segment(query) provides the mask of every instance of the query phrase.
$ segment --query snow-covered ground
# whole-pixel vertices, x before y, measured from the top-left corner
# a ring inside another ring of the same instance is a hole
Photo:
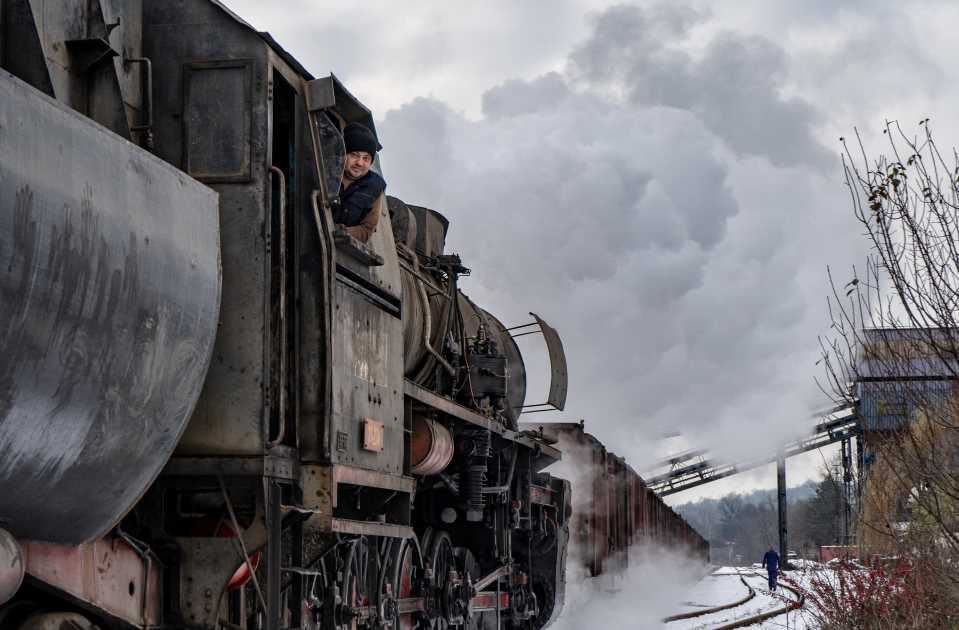
[[[766,611],[782,608],[794,600],[794,595],[785,592],[773,594],[768,591],[765,572],[757,567],[721,567],[704,576],[702,566],[676,555],[656,550],[646,550],[630,560],[630,568],[626,575],[615,578],[585,580],[580,576],[569,576],[564,611],[552,630],[705,630]],[[769,630],[817,630],[806,613],[793,610],[749,628]],[[744,598],[749,593],[740,576],[754,589],[756,595],[750,601],[738,607],[700,617],[663,623],[662,619],[668,616],[729,604]],[[815,574],[810,566],[807,571],[789,571],[789,578],[801,586],[806,586]]]

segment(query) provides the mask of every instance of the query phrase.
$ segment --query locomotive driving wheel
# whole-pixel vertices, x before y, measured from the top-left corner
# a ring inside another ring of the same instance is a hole
[[[412,540],[402,540],[397,544],[390,560],[388,581],[392,586],[393,596],[398,600],[413,597],[417,586],[416,581],[422,566],[422,559],[418,545]],[[413,613],[398,614],[397,630],[414,630],[417,625]]]
[[[342,580],[340,587],[340,604],[336,613],[336,624],[337,630],[356,630],[359,626],[358,618],[353,614],[353,610],[369,604],[369,585],[368,574],[370,551],[369,543],[366,537],[360,537],[351,543],[345,555],[343,567]]]
[[[470,585],[475,584],[482,576],[482,571],[478,561],[472,551],[464,547],[455,547],[454,552],[458,568],[462,573],[464,580],[468,577]],[[465,621],[464,629],[468,630],[479,630],[484,627],[484,618],[485,613],[473,613],[472,618]]]
[[[441,630],[462,624],[469,616],[469,586],[462,580],[462,574],[458,571],[455,555],[449,534],[443,531],[436,531],[432,535],[426,557],[426,567],[431,571],[433,578],[433,596],[438,605],[438,615],[435,619],[432,627]]]

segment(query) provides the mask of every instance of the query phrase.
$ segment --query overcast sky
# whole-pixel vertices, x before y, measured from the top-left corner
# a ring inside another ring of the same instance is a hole
[[[818,335],[827,332],[827,264],[844,280],[867,253],[852,215],[840,168],[838,137],[858,126],[870,143],[880,142],[883,119],[899,119],[908,130],[929,116],[942,145],[956,144],[956,81],[949,70],[959,7],[952,3],[830,0],[612,3],[594,1],[331,3],[299,0],[280,3],[228,0],[227,4],[256,27],[268,31],[317,76],[333,72],[374,111],[390,194],[440,211],[452,221],[447,245],[474,270],[463,289],[508,325],[526,322],[534,310],[557,328],[564,339],[571,374],[567,412],[534,416],[535,421],[585,418],[588,429],[639,468],[657,455],[695,445],[719,449],[733,457],[772,451],[774,442],[811,423],[808,414],[828,403],[815,386]],[[706,489],[708,494],[775,484],[774,472],[764,469]],[[807,477],[822,457],[816,453],[795,465],[791,482]],[[541,350],[533,345],[528,364],[539,367]],[[664,441],[658,436],[675,431],[685,437]],[[545,396],[534,383],[530,397]]]

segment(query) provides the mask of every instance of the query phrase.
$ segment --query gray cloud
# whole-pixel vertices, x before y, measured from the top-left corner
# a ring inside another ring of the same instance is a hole
[[[569,90],[564,79],[559,73],[551,72],[531,81],[508,80],[502,84],[489,89],[482,95],[482,114],[488,118],[509,117],[532,113],[553,105],[560,105],[569,95]]]
[[[635,462],[649,461],[660,446],[656,436],[679,429],[694,443],[718,448],[734,458],[797,432],[804,413],[819,398],[814,386],[815,337],[824,315],[809,306],[810,289],[817,305],[826,288],[808,277],[823,278],[823,259],[809,257],[810,248],[834,238],[844,252],[853,229],[851,219],[831,236],[820,232],[843,191],[822,175],[823,152],[809,133],[816,116],[809,105],[777,96],[785,64],[782,52],[766,40],[722,33],[708,42],[698,60],[672,50],[666,42],[681,39],[709,16],[673,6],[645,11],[621,6],[599,16],[588,40],[573,51],[566,72],[504,81],[483,93],[483,118],[473,120],[433,99],[418,99],[388,112],[378,126],[387,149],[382,158],[392,192],[405,200],[434,207],[452,220],[448,243],[476,271],[464,284],[466,291],[509,323],[525,322],[528,309],[541,313],[561,330],[571,365],[570,415],[584,417],[599,436]],[[732,110],[754,123],[719,124]],[[675,83],[660,82],[657,94],[648,78],[658,73]],[[613,89],[617,85],[633,89],[625,99]],[[534,372],[543,360],[530,357]]]
[[[802,164],[824,164],[827,154],[814,138],[813,129],[821,117],[809,104],[797,98],[783,97],[782,92],[788,59],[782,48],[761,37],[723,31],[708,43],[700,58],[695,59],[681,46],[690,36],[692,28],[706,19],[706,15],[681,5],[658,5],[649,10],[634,6],[616,6],[597,16],[593,35],[570,55],[570,72],[578,83],[620,94],[631,102],[643,105],[662,105],[692,111],[734,150],[742,154],[764,156],[779,166]]]

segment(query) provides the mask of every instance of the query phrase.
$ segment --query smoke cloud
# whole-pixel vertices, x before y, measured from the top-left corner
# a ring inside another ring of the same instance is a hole
[[[482,96],[482,117],[474,120],[434,99],[421,98],[386,113],[378,128],[387,148],[382,157],[393,193],[409,202],[429,205],[451,218],[448,243],[477,273],[464,283],[465,290],[509,324],[527,322],[526,310],[537,311],[560,330],[570,365],[570,416],[587,418],[587,428],[637,465],[650,461],[662,434],[680,431],[696,444],[722,448],[735,458],[790,435],[804,422],[803,413],[821,399],[813,383],[817,333],[824,322],[824,309],[810,309],[810,296],[820,305],[825,294],[823,257],[810,256],[810,242],[825,254],[832,235],[848,236],[853,226],[836,212],[836,186],[822,174],[838,164],[811,133],[819,114],[803,99],[781,97],[786,54],[771,41],[722,32],[709,40],[698,59],[676,47],[708,16],[685,7],[662,6],[648,10],[632,6],[612,8],[594,18],[592,34],[570,52],[565,69],[528,80],[511,79],[489,88]]]
[[[551,630],[580,630],[584,628],[649,629],[665,627],[661,619],[679,612],[690,588],[709,570],[680,551],[643,546],[632,551],[628,569],[621,575],[568,583],[563,614],[556,623],[550,626]]]

